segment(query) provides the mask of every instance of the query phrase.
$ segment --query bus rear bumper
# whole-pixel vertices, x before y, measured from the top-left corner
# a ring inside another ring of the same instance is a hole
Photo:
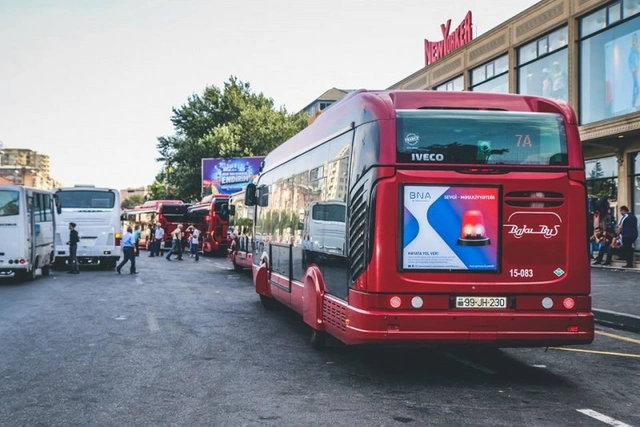
[[[381,312],[365,312],[347,307],[342,325],[334,319],[325,319],[326,330],[347,344],[353,345],[368,344],[465,345],[489,345],[499,347],[540,347],[591,343],[594,338],[594,318],[591,312],[552,313],[532,312],[487,313],[483,312],[423,312],[419,313]]]

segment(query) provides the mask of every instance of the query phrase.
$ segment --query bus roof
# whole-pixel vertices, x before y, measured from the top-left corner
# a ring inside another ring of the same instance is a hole
[[[463,91],[404,90],[370,91],[361,89],[352,92],[318,116],[313,123],[269,153],[265,159],[264,172],[307,150],[318,143],[326,141],[359,125],[375,120],[394,119],[396,110],[433,109],[458,109],[497,110],[519,112],[543,112],[560,114],[567,124],[578,124],[575,114],[569,105],[563,102],[540,97],[516,94],[505,94]]]

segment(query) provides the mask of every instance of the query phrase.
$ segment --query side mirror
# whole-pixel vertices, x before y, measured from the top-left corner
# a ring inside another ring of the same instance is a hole
[[[236,211],[235,209],[235,205],[230,205],[230,209],[229,214],[231,216],[235,216]]]
[[[55,209],[57,214],[60,215],[62,212],[62,208],[59,199],[57,195],[53,195],[55,196],[53,197]]]
[[[126,221],[127,219],[127,215],[125,214],[121,214],[120,219],[122,221]]]
[[[256,197],[256,185],[252,183],[251,183],[246,186],[245,194],[245,198],[244,202],[245,206],[255,206],[257,202]]]

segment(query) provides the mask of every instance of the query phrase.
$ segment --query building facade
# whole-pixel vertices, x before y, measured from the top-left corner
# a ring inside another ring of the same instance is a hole
[[[0,177],[4,178],[12,183],[42,189],[49,189],[58,188],[63,185],[50,176],[50,161],[49,156],[29,149],[11,148],[4,148],[0,150]]]
[[[526,94],[550,97],[568,102],[577,112],[584,151],[588,184],[590,224],[600,224],[612,228],[618,219],[618,208],[626,204],[640,219],[640,109],[640,0],[543,0],[495,28],[391,86],[390,89],[461,90]]]

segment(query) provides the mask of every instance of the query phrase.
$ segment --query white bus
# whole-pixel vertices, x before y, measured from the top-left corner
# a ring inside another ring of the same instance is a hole
[[[120,199],[118,190],[85,185],[77,185],[72,187],[58,189],[55,194],[62,210],[58,222],[58,229],[56,235],[55,264],[57,268],[62,268],[69,260],[69,248],[66,244],[69,240],[69,223],[75,223],[79,238],[77,256],[79,264],[96,265],[106,269],[114,269],[121,254],[121,212]]]
[[[52,192],[16,185],[0,185],[0,274],[14,273],[17,278],[32,280],[36,278],[36,270],[40,268],[43,276],[49,276],[54,256],[55,210],[54,196]]]

